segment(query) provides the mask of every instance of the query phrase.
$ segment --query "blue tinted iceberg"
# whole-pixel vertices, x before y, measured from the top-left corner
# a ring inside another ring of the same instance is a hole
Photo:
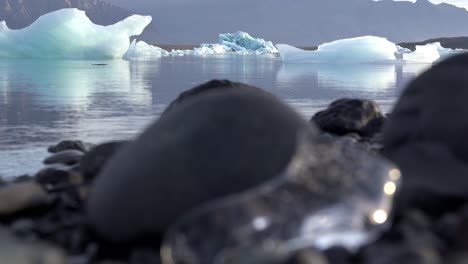
[[[225,46],[229,48],[235,52],[254,52],[263,54],[268,53],[278,53],[278,51],[271,41],[266,41],[260,38],[254,38],[245,32],[240,31],[233,34],[229,33],[225,34],[219,34],[219,44]]]
[[[17,30],[13,30],[9,29],[4,21],[0,23],[0,58],[23,58],[68,59],[109,59],[122,58],[129,48],[130,44],[130,37],[141,34],[146,27],[153,19],[149,16],[133,15],[115,24],[107,26],[97,25],[91,22],[84,12],[77,9],[62,9],[42,16],[29,26],[25,28]]]
[[[219,43],[207,44],[203,44],[191,50],[173,50],[168,52],[158,47],[150,45],[141,41],[137,43],[133,42],[130,46],[129,51],[124,55],[124,59],[134,60],[151,59],[157,58],[163,56],[176,56],[193,55],[197,56],[212,55],[235,54],[239,54],[243,55],[248,54],[276,54],[278,51],[271,41],[266,41],[260,38],[254,38],[247,33],[240,31],[236,33],[219,34]]]
[[[218,43],[210,44],[202,44],[198,47],[191,50],[174,50],[170,52],[170,55],[209,55],[232,54],[274,54],[278,53],[278,51],[271,41],[266,41],[260,38],[254,38],[245,32],[240,31],[236,33],[232,33],[220,34]]]
[[[385,38],[369,36],[338,40],[320,45],[316,51],[309,51],[303,50],[284,44],[276,45],[282,58],[286,62],[313,63],[361,63],[376,62],[395,61],[395,54],[398,50],[396,45]]]

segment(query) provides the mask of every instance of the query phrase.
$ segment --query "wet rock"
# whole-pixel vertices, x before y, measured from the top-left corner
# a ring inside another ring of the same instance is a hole
[[[465,206],[462,210],[459,215],[460,216],[460,220],[457,233],[455,239],[454,238],[455,243],[455,247],[461,250],[468,251],[468,206]],[[465,252],[466,255],[468,255],[468,252]]]
[[[468,119],[462,117],[468,115],[468,88],[468,80],[464,73],[468,71],[468,54],[454,56],[437,64],[410,83],[399,99],[384,129],[384,154],[401,168],[404,178],[401,194],[404,198],[399,203],[404,204],[411,204],[415,200],[429,200],[436,201],[438,197],[451,197],[468,198]]]
[[[19,239],[3,228],[0,228],[0,259],[2,263],[9,264],[29,264],[36,263],[59,264],[65,264],[67,263],[65,255],[63,251],[59,249],[43,243],[37,242],[27,242]]]
[[[60,183],[64,183],[69,181],[70,173],[70,167],[63,165],[61,165],[57,164],[59,165],[54,165],[48,166],[40,170],[35,176],[36,181],[44,185],[48,184],[55,185]]]
[[[20,219],[11,224],[10,228],[12,232],[16,235],[20,237],[26,237],[32,233],[35,228],[35,224],[32,220],[28,219]]]
[[[97,178],[89,199],[88,208],[90,222],[95,230],[103,237],[113,241],[128,241],[143,236],[160,237],[162,232],[180,216],[196,206],[211,200],[248,189],[274,177],[286,167],[295,150],[298,132],[307,126],[305,121],[295,112],[272,95],[243,84],[242,89],[216,89],[180,103],[177,107],[167,113],[151,126],[135,141],[127,145],[110,160]]]
[[[94,145],[89,143],[84,143],[83,141],[77,140],[67,140],[59,142],[57,145],[53,145],[48,148],[49,153],[55,153],[67,150],[77,150],[82,152],[86,152],[90,150]]]
[[[366,264],[396,264],[394,263],[403,264],[442,264],[440,256],[436,250],[425,244],[391,243],[380,243],[372,245],[365,250],[361,260],[359,263]]]
[[[71,189],[75,189],[80,192],[84,192],[81,196],[85,199],[88,186],[83,185],[84,181],[83,177],[81,173],[77,172],[72,168],[67,167],[62,165],[53,165],[43,169],[37,173],[35,177],[36,181],[42,185],[48,192],[57,192],[62,190]]]
[[[363,248],[360,253],[360,259],[359,263],[386,264],[396,263],[407,264],[419,263],[423,264],[430,263],[444,263],[440,252],[444,247],[442,242],[433,231],[433,224],[430,218],[421,211],[417,210],[409,210],[394,223],[392,229],[388,233],[381,237],[375,242]]]
[[[107,162],[123,145],[128,143],[130,141],[115,141],[101,144],[95,147],[84,156],[81,161],[80,165],[81,171],[86,180],[90,180],[94,179],[94,177],[98,175],[101,170]]]
[[[180,94],[175,100],[171,102],[161,115],[162,116],[171,111],[179,105],[187,100],[198,96],[207,92],[219,90],[234,89],[240,89],[257,90],[257,92],[264,92],[260,89],[252,86],[247,87],[243,84],[238,82],[234,82],[227,80],[212,80],[207,82],[186,91]]]
[[[382,113],[379,106],[374,101],[359,99],[340,99],[331,103],[326,110],[321,111],[317,113],[312,117],[311,122],[313,122],[323,131],[339,135],[342,135],[350,133],[356,133],[361,136],[366,137],[372,137],[375,133],[379,132],[385,120],[385,118]]]
[[[133,250],[128,262],[128,264],[162,264],[161,260],[160,253],[158,249],[144,248],[142,249],[137,249]]]
[[[327,259],[330,264],[345,264],[352,263],[352,256],[351,254],[346,248],[342,247],[333,247],[328,249],[323,252]]]
[[[360,148],[358,144],[323,139],[314,132],[301,139],[297,151],[284,173],[278,174],[276,179],[245,192],[214,201],[187,213],[167,231],[163,244],[169,263],[214,263],[231,255],[245,255],[245,247],[276,252],[280,249],[284,249],[288,255],[293,249],[315,247],[321,249],[328,249],[335,246],[342,246],[352,251],[373,239],[372,235],[385,231],[387,219],[390,214],[393,195],[398,188],[398,179],[394,176],[396,169],[392,164],[379,156]]]
[[[49,201],[47,194],[41,186],[34,182],[25,182],[21,183],[14,183],[0,188],[0,217],[10,215],[24,210],[42,206],[47,204]]]
[[[81,159],[84,154],[83,152],[78,150],[73,149],[67,150],[66,150],[55,153],[55,154],[48,157],[42,162],[47,165],[50,164],[59,164],[70,165],[74,165],[80,162]]]
[[[310,249],[302,249],[304,250],[300,250],[292,255],[287,261],[283,262],[283,264],[328,264],[326,263],[334,264],[336,263],[334,262],[329,262],[325,256],[321,253],[316,250]]]

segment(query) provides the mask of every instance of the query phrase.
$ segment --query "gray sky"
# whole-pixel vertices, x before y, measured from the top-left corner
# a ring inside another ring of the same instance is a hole
[[[149,5],[148,2],[157,2],[159,6],[160,5],[172,5],[183,4],[189,2],[193,2],[193,0],[107,0],[110,2],[118,4],[122,4],[127,5],[131,3],[131,4],[141,6]],[[428,0],[430,1],[437,4],[443,2],[466,8],[468,9],[468,0]],[[396,1],[407,1],[414,2],[417,0],[393,0]],[[205,1],[205,2],[210,0],[195,0],[201,2]]]
[[[154,32],[145,32],[141,38],[154,43],[163,44],[188,44],[211,43],[217,42],[218,34],[227,32],[246,31],[255,37],[259,37],[278,43],[285,43],[302,46],[312,46],[337,39],[367,35],[376,35],[389,38],[392,42],[419,41],[439,37],[468,36],[468,28],[462,25],[468,25],[468,14],[463,9],[451,7],[447,5],[439,8],[418,8],[421,4],[425,6],[424,0],[418,5],[407,3],[394,3],[388,2],[376,5],[370,0],[351,0],[234,0],[107,0],[135,13],[149,15],[153,17]],[[468,8],[468,0],[428,0],[436,4],[442,1]]]

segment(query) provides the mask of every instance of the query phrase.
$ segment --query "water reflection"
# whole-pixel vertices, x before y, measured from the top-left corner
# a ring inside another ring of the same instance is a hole
[[[180,93],[203,82],[213,79],[228,79],[242,82],[261,87],[277,95],[291,105],[308,118],[334,100],[343,97],[353,97],[373,99],[382,105],[385,111],[389,111],[402,88],[411,79],[429,65],[284,65],[279,57],[273,55],[227,56],[200,56],[166,57],[154,61],[130,62],[122,60],[96,61],[51,60],[47,61],[21,60],[0,60],[0,175],[5,174],[9,175],[24,171],[24,167],[37,168],[45,153],[44,149],[49,145],[64,139],[81,139],[91,142],[99,142],[133,137],[158,116],[165,106]]]

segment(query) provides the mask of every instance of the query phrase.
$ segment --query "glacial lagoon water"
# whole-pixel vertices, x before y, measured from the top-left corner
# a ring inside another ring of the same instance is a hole
[[[46,155],[46,147],[65,139],[80,139],[87,142],[98,143],[112,140],[133,138],[163,111],[165,107],[181,92],[201,83],[215,78],[239,81],[261,87],[275,94],[293,107],[308,119],[316,112],[324,108],[333,100],[344,97],[366,98],[377,101],[385,112],[390,111],[399,94],[408,82],[431,65],[425,64],[345,64],[341,65],[325,64],[284,64],[278,55],[218,55],[216,56],[199,56],[165,57],[151,61],[136,61],[114,60],[99,61],[85,60],[0,60],[0,175],[8,177],[34,172],[41,167],[41,161]]]

